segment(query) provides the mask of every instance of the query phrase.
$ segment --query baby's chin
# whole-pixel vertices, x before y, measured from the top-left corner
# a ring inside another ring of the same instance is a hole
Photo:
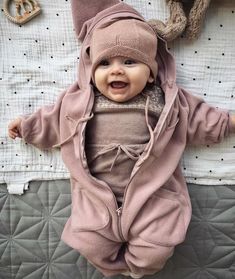
[[[129,101],[130,101],[134,98],[140,94],[141,93],[135,94],[131,94],[120,92],[121,93],[115,92],[116,93],[110,92],[105,94],[104,94],[108,99],[115,102],[122,103]]]
[[[129,101],[135,97],[136,96],[124,96],[120,94],[121,95],[110,96],[106,96],[108,99],[114,102],[123,103]]]

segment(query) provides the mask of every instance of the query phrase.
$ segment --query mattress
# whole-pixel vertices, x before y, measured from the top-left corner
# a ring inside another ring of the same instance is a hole
[[[23,196],[9,194],[5,185],[0,183],[0,279],[100,279],[104,277],[77,252],[61,241],[60,237],[67,218],[70,214],[70,205],[71,201],[69,180],[54,180],[50,181],[35,181],[30,183],[28,191]],[[234,223],[235,201],[235,186],[208,186],[189,184],[188,186],[192,202],[193,214],[186,238],[183,244],[177,246],[174,254],[161,272],[144,278],[169,279],[230,279],[235,278],[235,227]],[[112,277],[113,279],[124,278],[124,276],[119,275]]]
[[[59,150],[41,151],[18,139],[14,141],[7,137],[7,126],[10,121],[19,115],[30,114],[43,105],[53,104],[59,94],[76,80],[80,45],[73,30],[70,1],[54,1],[40,0],[39,3],[42,9],[42,13],[23,26],[15,25],[6,18],[3,13],[0,19],[0,62],[0,86],[1,97],[0,108],[0,183],[7,183],[9,192],[22,194],[27,187],[30,180],[69,179],[69,174],[61,159]],[[205,99],[208,103],[234,112],[235,102],[234,94],[235,82],[232,78],[235,74],[235,59],[234,50],[235,40],[234,31],[235,19],[234,15],[235,7],[235,1],[225,0],[215,1],[211,2],[201,34],[197,41],[188,42],[183,36],[168,45],[176,60],[177,78],[177,84],[182,87]],[[235,136],[231,136],[220,145],[210,145],[203,147],[188,147],[182,159],[183,171],[187,181],[191,183],[216,185],[235,184],[234,174],[235,170],[235,153],[234,142]],[[169,13],[165,0],[146,1],[142,0],[124,0],[133,6],[147,19],[158,18],[165,22]]]
[[[0,279],[98,279],[105,278],[76,251],[70,248],[60,240],[63,227],[70,213],[71,198],[69,180],[60,178],[68,178],[68,173],[61,160],[59,152],[40,151],[20,141],[11,141],[7,136],[7,123],[19,114],[30,113],[42,105],[53,103],[59,93],[76,79],[76,73],[79,49],[73,30],[69,1],[53,1],[39,0],[43,12],[29,23],[20,27],[8,21],[3,15],[0,19],[1,46],[1,70],[0,135],[1,149],[0,164],[1,168],[0,183],[8,182],[8,189],[6,184],[0,184]],[[220,145],[187,149],[182,161],[184,173],[188,182],[197,184],[188,184],[193,208],[193,215],[185,241],[177,247],[173,256],[160,273],[145,278],[168,279],[235,279],[235,229],[234,220],[235,204],[234,165],[234,136]],[[176,66],[178,74],[177,82],[183,87],[187,88],[213,105],[234,111],[234,82],[231,78],[235,74],[234,60],[234,45],[235,41],[234,30],[235,19],[234,14],[235,1],[212,1],[201,35],[197,41],[189,43],[183,36],[168,46],[176,58]],[[165,21],[168,16],[168,11],[163,0],[150,1],[136,0],[124,0],[139,10],[147,19],[160,18]],[[28,189],[28,181],[34,179],[39,180],[30,182],[28,191],[23,195],[12,195],[7,192],[22,194],[24,189]],[[113,277],[113,279],[124,278],[122,275]]]

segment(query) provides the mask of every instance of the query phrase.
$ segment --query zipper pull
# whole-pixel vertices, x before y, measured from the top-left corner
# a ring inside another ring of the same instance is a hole
[[[119,207],[116,211],[118,216],[120,216],[122,212],[122,207]]]

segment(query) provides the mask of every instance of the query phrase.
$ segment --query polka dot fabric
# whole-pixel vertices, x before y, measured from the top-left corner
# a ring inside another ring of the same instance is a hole
[[[195,41],[188,41],[183,35],[179,38],[168,45],[169,50],[171,51],[176,60],[177,78],[177,84],[186,89],[194,94],[204,98],[206,102],[212,105],[235,113],[235,74],[235,52],[234,48],[235,42],[235,33],[234,29],[235,23],[235,1],[224,0],[226,1],[212,1],[208,10],[207,14],[200,37]],[[188,146],[182,159],[182,168],[187,181],[196,184],[218,185],[231,184],[235,184],[235,136],[231,136],[221,144],[196,147]],[[165,22],[167,20],[169,13],[164,1],[144,1],[126,0],[126,2],[132,5],[137,9],[148,19],[153,18],[157,18]],[[143,6],[140,8],[141,2]]]
[[[38,1],[43,12],[24,25],[16,25],[7,19],[1,9],[0,25],[1,39],[0,45],[1,49],[0,54],[1,58],[0,81],[1,94],[0,111],[0,146],[1,150],[0,163],[0,182],[7,182],[10,191],[22,193],[22,188],[27,187],[27,181],[35,179],[45,179],[66,178],[70,177],[62,161],[58,150],[48,151],[42,151],[33,147],[18,139],[16,141],[12,140],[7,137],[7,126],[9,121],[20,115],[29,114],[41,106],[54,103],[59,94],[76,80],[77,66],[79,59],[79,45],[73,30],[70,2],[65,0],[64,1],[54,2],[40,0]]]
[[[204,98],[208,103],[214,106],[231,111],[231,113],[235,113],[235,81],[233,77],[235,76],[235,50],[234,52],[235,38],[234,28],[235,20],[235,1],[212,1],[199,39],[193,42],[187,41],[183,36],[169,46],[176,59],[177,71],[177,81],[180,86],[189,90],[193,93]],[[221,144],[196,147],[187,147],[182,161],[184,173],[188,182],[200,184],[215,185],[234,184],[235,180],[235,137],[231,136]]]
[[[44,104],[52,104],[61,92],[76,80],[80,46],[76,39],[71,16],[70,1],[62,0],[56,2],[52,1],[38,0],[43,12],[25,25],[19,26],[14,24],[7,19],[1,10],[0,25],[1,38],[0,45],[1,49],[0,54],[1,58],[0,79],[1,96],[0,109],[0,146],[1,150],[0,163],[0,183],[6,182],[17,188],[19,184],[23,185],[28,181],[34,179],[45,179],[68,178],[68,173],[60,157],[59,151],[41,151],[28,145],[20,140],[13,141],[7,137],[7,123],[19,115],[31,113]],[[233,79],[235,75],[235,53],[234,49],[235,41],[234,31],[235,17],[235,5],[233,1],[226,0],[224,1],[212,1],[206,19],[200,38],[194,42],[189,42],[182,36],[168,46],[175,57],[178,76],[177,81],[179,85],[202,97],[210,104],[234,111],[235,95],[234,91],[235,83]],[[188,147],[182,160],[183,170],[188,182],[203,184],[234,184],[235,160],[235,148],[234,137],[231,137],[221,144],[216,146],[194,147]],[[125,0],[123,1],[134,6],[147,19],[158,18],[164,21],[168,18],[169,12],[164,1],[160,0],[151,1],[139,0]]]

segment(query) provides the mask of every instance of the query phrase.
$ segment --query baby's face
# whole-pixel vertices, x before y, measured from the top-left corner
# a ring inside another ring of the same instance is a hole
[[[148,82],[153,82],[153,78],[150,73],[150,68],[145,64],[134,60],[129,58],[121,57],[116,57],[102,60],[97,67],[94,74],[95,82],[96,86],[100,92],[102,94],[111,100],[118,102],[124,102],[129,100],[141,93],[144,88]]]

